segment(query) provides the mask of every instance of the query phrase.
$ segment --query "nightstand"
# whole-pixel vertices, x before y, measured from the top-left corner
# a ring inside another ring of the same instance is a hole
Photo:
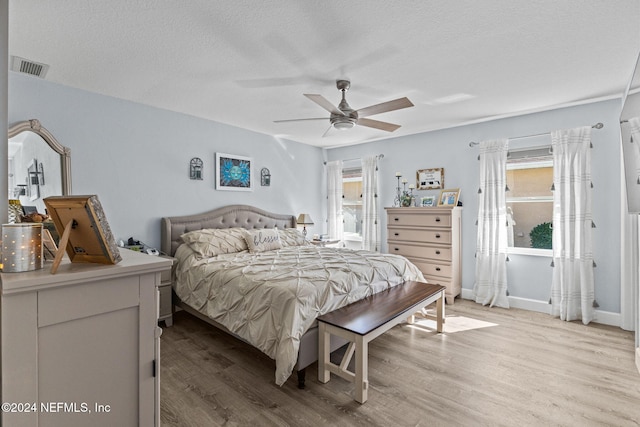
[[[172,277],[173,267],[176,263],[176,259],[170,256],[164,255],[160,255],[161,258],[171,259],[173,263],[171,269],[163,270],[161,273],[161,281],[158,286],[159,302],[158,322],[163,321],[165,322],[166,327],[171,327],[173,323],[172,314]]]
[[[339,243],[341,241],[339,240],[310,240],[311,243],[317,246],[319,246],[323,247],[327,245],[334,245]]]

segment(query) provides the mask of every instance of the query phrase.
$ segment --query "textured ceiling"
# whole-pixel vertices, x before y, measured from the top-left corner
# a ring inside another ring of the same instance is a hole
[[[462,0],[458,1],[406,0],[333,0],[313,1],[287,0],[219,0],[215,1],[135,0],[88,1],[84,0],[9,0],[9,54],[50,65],[45,79],[56,83],[221,122],[286,139],[327,147],[411,134],[489,119],[621,95],[632,73],[640,45],[640,3],[636,0]],[[320,94],[337,105],[341,97],[334,80],[345,78],[353,82],[346,98],[355,109],[406,96],[416,105],[411,108],[377,115],[370,118],[402,125],[393,133],[358,126],[345,132],[333,129],[324,137],[330,114],[303,96],[303,92]],[[324,117],[328,120],[277,123],[273,120]]]

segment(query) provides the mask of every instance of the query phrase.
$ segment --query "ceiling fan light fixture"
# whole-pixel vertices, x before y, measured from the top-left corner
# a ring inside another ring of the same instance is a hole
[[[333,124],[335,129],[342,130],[347,130],[353,128],[355,124],[355,122],[349,121],[338,121],[340,122],[336,122]]]
[[[369,116],[402,109],[415,106],[407,97],[405,97],[373,105],[356,110],[352,109],[347,102],[345,96],[345,92],[350,88],[350,82],[347,80],[336,80],[337,87],[342,93],[342,98],[337,108],[329,101],[320,94],[303,94],[309,99],[327,111],[331,113],[329,118],[331,125],[324,134],[323,137],[327,134],[332,127],[338,130],[344,131],[351,129],[356,125],[391,132],[397,130],[401,126],[395,124],[366,118]],[[301,119],[279,120],[274,122],[282,122],[306,120],[323,120],[323,118],[313,118],[309,119]]]

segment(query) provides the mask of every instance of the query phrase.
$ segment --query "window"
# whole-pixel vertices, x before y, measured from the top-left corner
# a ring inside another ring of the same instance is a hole
[[[514,248],[531,248],[534,250],[523,249],[509,250],[513,253],[521,252],[547,254],[551,248],[552,236],[551,226],[553,214],[553,193],[551,189],[553,182],[553,159],[548,146],[543,148],[533,148],[524,150],[510,151],[507,163],[507,185],[509,190],[506,194],[507,217],[509,228],[509,239],[508,246]]]
[[[353,241],[361,242],[362,232],[362,211],[363,213],[362,198],[363,185],[362,178],[362,171],[361,167],[343,168],[343,202],[344,234],[344,238],[346,242]]]

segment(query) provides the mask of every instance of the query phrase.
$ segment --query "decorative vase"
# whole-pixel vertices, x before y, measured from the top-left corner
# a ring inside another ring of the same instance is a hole
[[[402,207],[410,207],[412,204],[412,199],[410,195],[409,195],[406,194],[401,197],[401,203]]]

